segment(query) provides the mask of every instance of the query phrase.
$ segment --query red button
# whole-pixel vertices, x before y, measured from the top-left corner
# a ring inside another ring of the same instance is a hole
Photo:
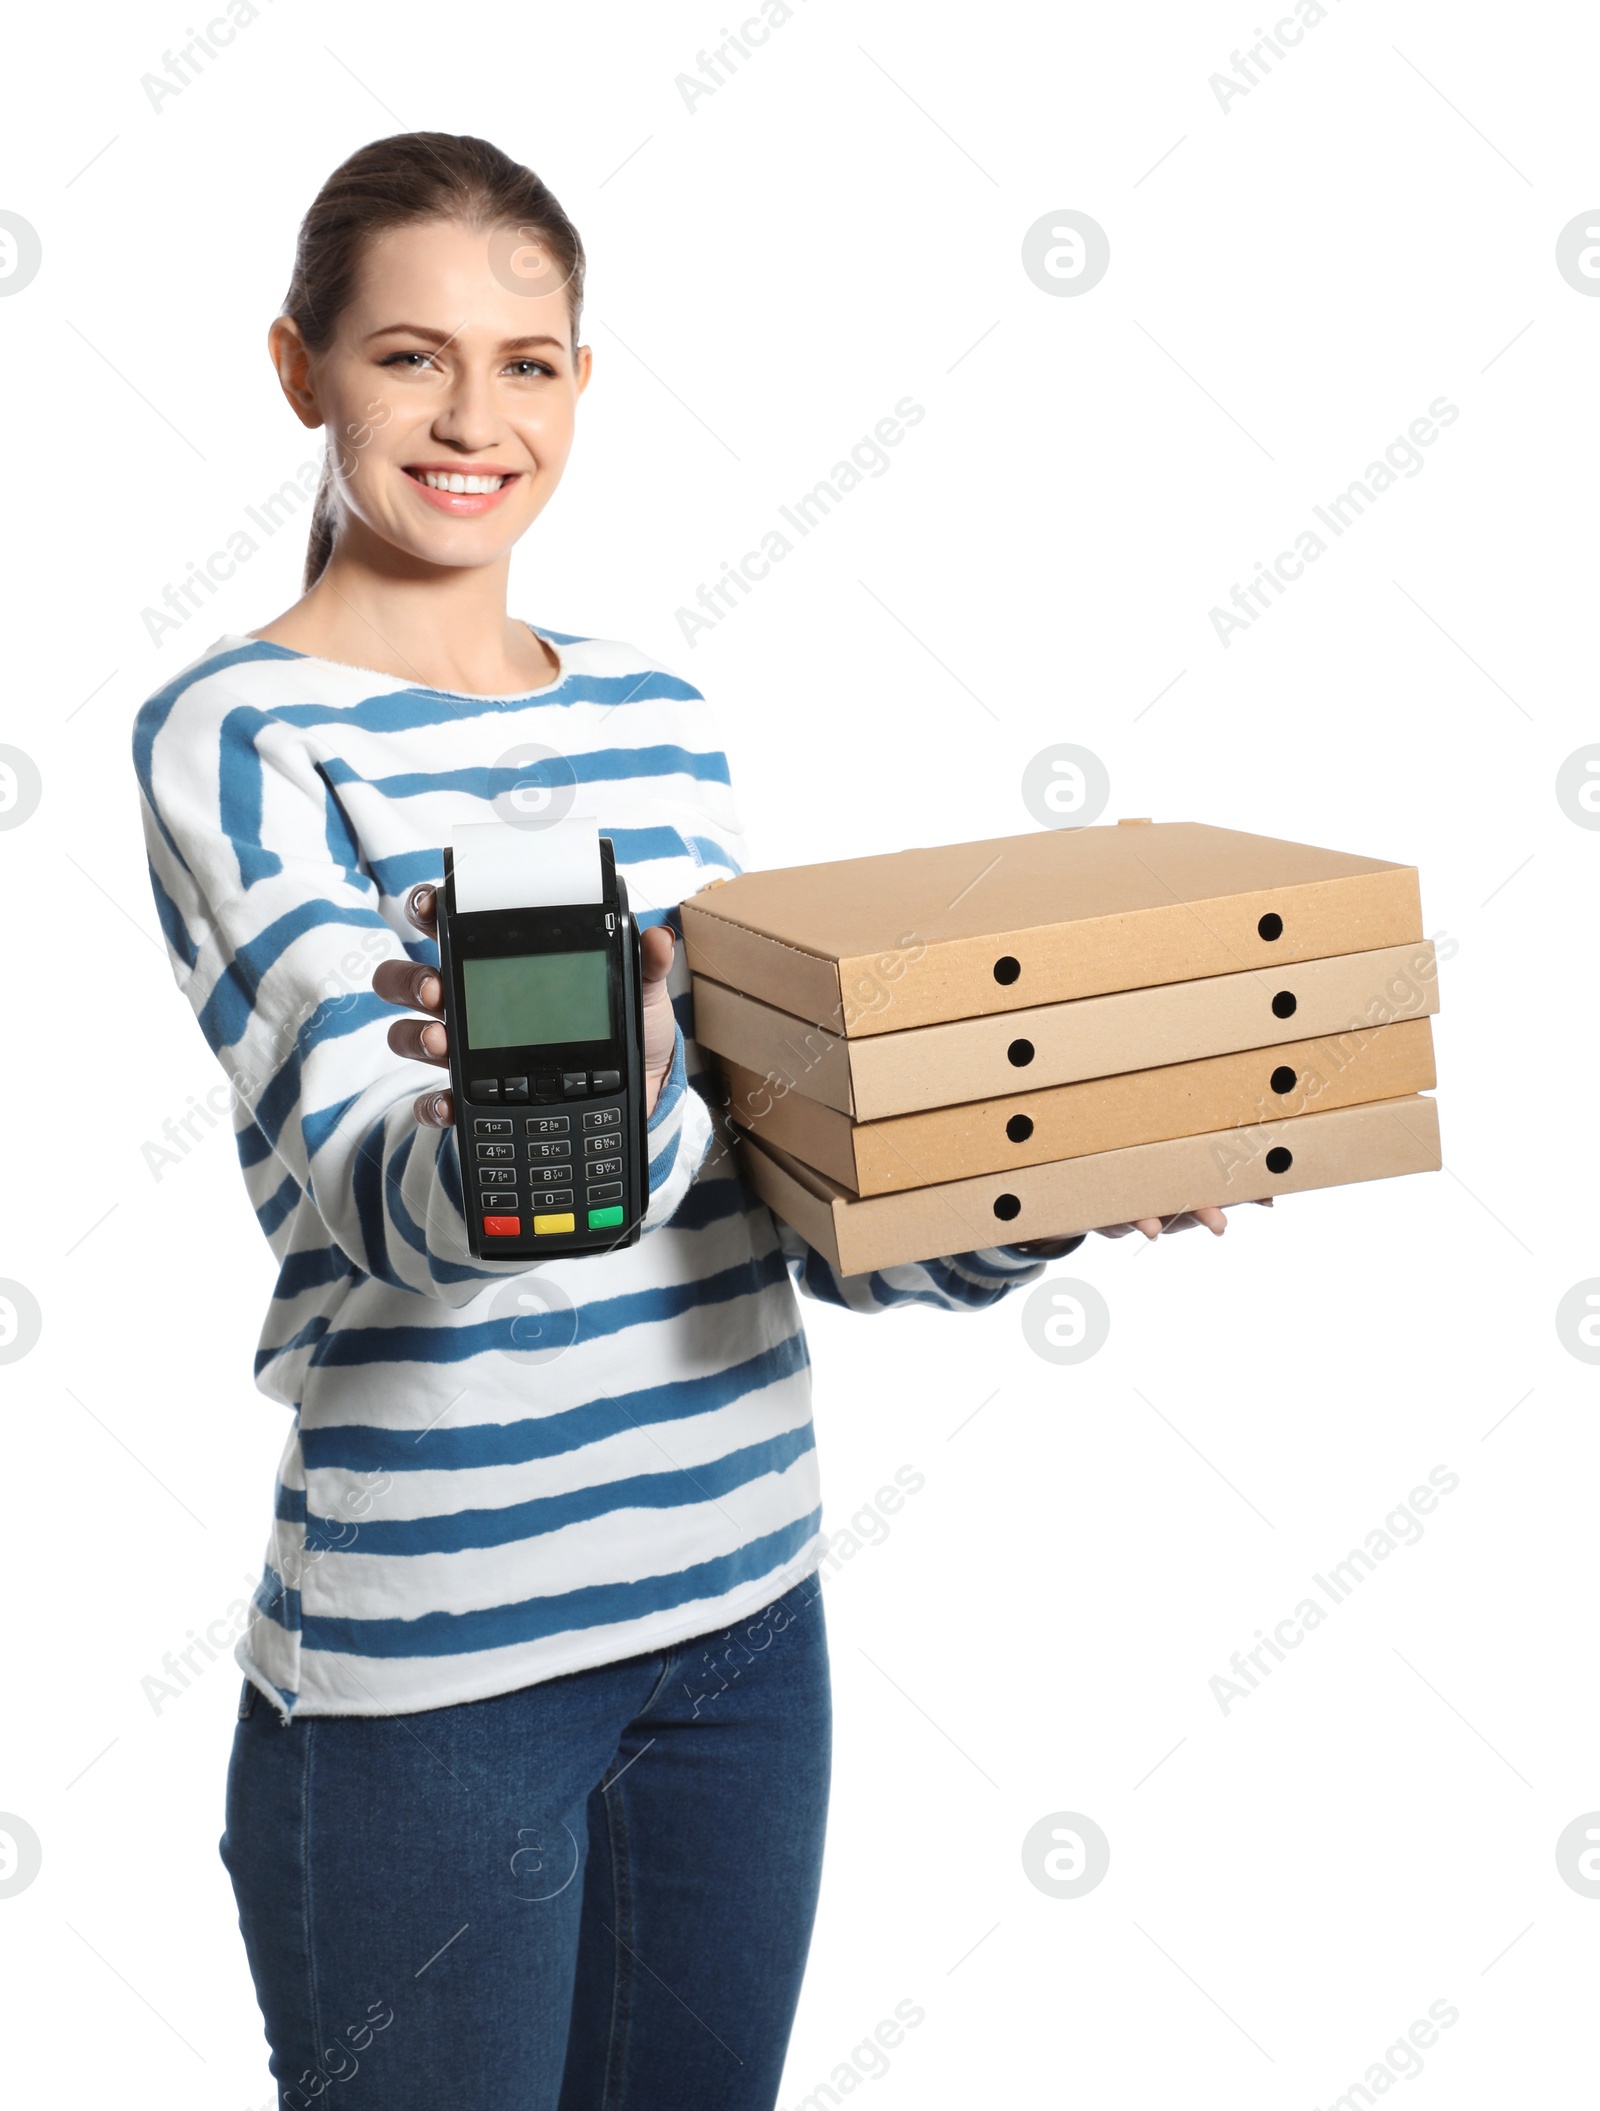
[[[489,1216],[482,1219],[484,1234],[492,1236],[517,1236],[520,1232],[520,1218],[515,1216]]]

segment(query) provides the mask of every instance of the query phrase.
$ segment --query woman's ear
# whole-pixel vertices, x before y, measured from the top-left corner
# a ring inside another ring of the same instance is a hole
[[[320,428],[325,421],[317,405],[311,375],[311,360],[297,323],[288,315],[279,315],[268,329],[268,349],[284,395],[303,424],[310,429]]]

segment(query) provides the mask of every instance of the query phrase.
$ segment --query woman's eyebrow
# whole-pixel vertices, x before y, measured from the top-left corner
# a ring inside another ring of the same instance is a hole
[[[408,334],[422,337],[438,344],[448,343],[459,332],[445,332],[429,326],[400,322],[372,331],[365,341],[369,343],[375,339],[390,334]],[[507,351],[536,346],[552,346],[560,348],[562,340],[552,335],[528,335],[503,340],[497,349]]]

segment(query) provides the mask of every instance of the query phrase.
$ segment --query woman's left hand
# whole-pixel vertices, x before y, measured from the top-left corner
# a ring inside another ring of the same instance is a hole
[[[373,992],[385,1000],[427,1016],[394,1022],[388,1032],[391,1051],[440,1068],[448,1068],[448,1032],[442,1022],[443,988],[439,972],[423,963],[389,960],[380,963],[373,974]],[[675,1020],[666,980],[675,954],[675,936],[670,926],[660,925],[641,930],[642,992],[646,1079],[646,1119],[653,1112],[675,1049]],[[454,1121],[453,1094],[447,1089],[420,1094],[415,1104],[416,1119],[424,1125],[446,1129]],[[409,922],[430,938],[436,938],[436,889],[427,883],[414,888],[405,905]]]
[[[1099,1228],[1100,1236],[1123,1237],[1130,1231],[1136,1230],[1153,1240],[1164,1232],[1178,1231],[1203,1225],[1219,1237],[1225,1232],[1228,1223],[1221,1207],[1206,1207],[1161,1218],[1145,1218],[1122,1224]],[[1272,1207],[1273,1197],[1256,1198],[1256,1206]]]
[[[1180,1231],[1202,1225],[1219,1237],[1227,1229],[1225,1213],[1221,1207],[1204,1207],[1164,1217],[1153,1217],[1097,1228],[1099,1235],[1117,1239],[1136,1229],[1152,1241],[1164,1232]],[[1057,1257],[1067,1242],[1062,1240],[1038,1240],[1018,1243],[1015,1250],[1038,1253],[1046,1257]],[[1259,1206],[1272,1207],[1273,1197],[1258,1198]]]

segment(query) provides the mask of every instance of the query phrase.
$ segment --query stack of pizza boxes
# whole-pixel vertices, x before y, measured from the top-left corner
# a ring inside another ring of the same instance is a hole
[[[1435,951],[1423,934],[1416,868],[1202,824],[1126,821],[762,872],[713,883],[681,905],[697,1041],[710,1059],[745,1172],[761,1197],[845,1274],[1216,1205],[1439,1168],[1431,1015],[1438,1009]]]

